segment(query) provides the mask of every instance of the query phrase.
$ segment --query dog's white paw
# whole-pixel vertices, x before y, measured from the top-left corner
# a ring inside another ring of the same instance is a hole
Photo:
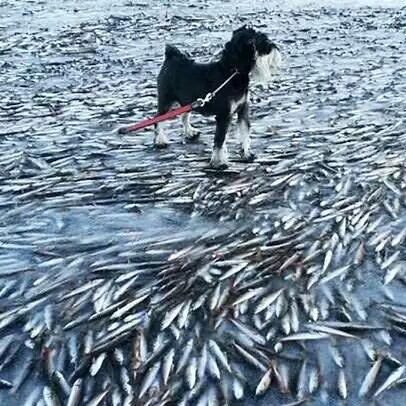
[[[166,135],[162,130],[157,130],[155,136],[154,143],[157,148],[164,148],[168,146],[169,145],[169,141]]]
[[[226,148],[224,146],[221,148],[214,148],[212,154],[210,163],[211,167],[220,169],[224,169],[228,167],[228,156]]]
[[[254,153],[249,149],[241,149],[240,154],[243,160],[247,162],[253,162],[256,158],[256,154]]]
[[[189,125],[189,126],[185,128],[185,139],[188,141],[193,141],[197,139],[200,135],[201,131],[197,129]]]

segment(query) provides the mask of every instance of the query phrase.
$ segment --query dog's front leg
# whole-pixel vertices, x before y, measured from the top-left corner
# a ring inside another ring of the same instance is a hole
[[[216,131],[214,141],[214,145],[210,164],[212,167],[220,169],[226,169],[228,166],[228,160],[226,142],[226,137],[227,133],[230,123],[231,119],[230,114],[225,114],[216,116]]]
[[[250,138],[250,127],[249,110],[249,106],[247,102],[245,102],[238,111],[238,118],[237,122],[238,128],[239,138],[241,146],[241,155],[246,161],[251,162],[255,159],[255,154],[251,152],[250,143],[251,145]]]
[[[185,137],[186,141],[196,141],[200,134],[200,131],[193,127],[192,126],[190,122],[190,117],[191,113],[189,112],[184,114],[183,113],[182,120],[184,127]]]

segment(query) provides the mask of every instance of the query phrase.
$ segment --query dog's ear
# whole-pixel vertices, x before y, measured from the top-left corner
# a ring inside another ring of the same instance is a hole
[[[252,36],[253,35],[255,34],[255,30],[253,25],[250,22],[249,24],[245,24],[232,32],[232,36],[234,36],[238,34],[245,33]]]
[[[233,31],[232,35],[234,36],[235,35],[247,29],[247,25],[246,24],[237,29]]]

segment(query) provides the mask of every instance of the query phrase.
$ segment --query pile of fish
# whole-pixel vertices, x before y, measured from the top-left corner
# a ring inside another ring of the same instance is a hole
[[[10,405],[176,405],[339,404],[401,404],[406,388],[406,303],[404,292],[406,281],[406,98],[406,54],[403,49],[406,8],[342,8],[242,2],[236,11],[231,3],[214,0],[161,4],[126,0],[110,11],[102,0],[94,12],[85,2],[66,1],[63,20],[52,16],[51,1],[33,3],[23,0],[11,11],[7,8],[2,28],[11,34],[0,40],[2,91],[0,115],[0,403]],[[221,173],[208,168],[214,120],[194,118],[202,133],[199,144],[183,144],[180,122],[166,124],[172,143],[166,151],[153,149],[151,129],[139,134],[117,135],[117,127],[152,115],[156,105],[155,77],[162,59],[163,37],[204,61],[220,51],[231,30],[246,21],[270,33],[283,50],[286,65],[268,88],[252,88],[253,145],[259,157],[251,165],[238,161],[236,141],[230,138],[231,167]]]

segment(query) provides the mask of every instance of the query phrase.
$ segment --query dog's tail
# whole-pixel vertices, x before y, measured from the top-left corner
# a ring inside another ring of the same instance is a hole
[[[165,50],[165,58],[166,60],[177,59],[181,59],[183,60],[188,59],[186,55],[181,52],[178,48],[172,45],[168,44],[167,43]]]

